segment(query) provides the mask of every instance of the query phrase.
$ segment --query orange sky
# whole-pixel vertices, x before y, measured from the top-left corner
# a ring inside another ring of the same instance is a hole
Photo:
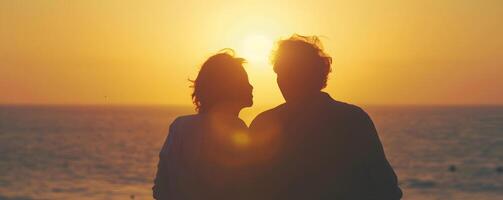
[[[320,35],[326,49],[334,58],[335,64],[326,90],[338,99],[359,104],[503,104],[503,10],[503,1],[496,0],[472,1],[373,1],[286,1],[272,3],[268,1],[132,1],[101,1],[97,0],[59,1],[35,1],[0,1],[0,104],[186,104],[190,104],[190,91],[188,78],[195,78],[198,67],[205,58],[223,48],[235,48],[238,55],[251,58],[247,68],[253,85],[256,105],[268,105],[280,103],[282,99],[275,83],[274,74],[268,63],[260,59],[268,52],[268,43],[295,33]],[[254,43],[261,43],[257,48]]]

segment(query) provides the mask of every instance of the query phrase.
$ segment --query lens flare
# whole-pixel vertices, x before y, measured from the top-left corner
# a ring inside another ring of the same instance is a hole
[[[249,144],[250,140],[249,135],[247,133],[243,132],[237,132],[232,135],[232,139],[235,145],[236,144],[238,146],[245,146]]]

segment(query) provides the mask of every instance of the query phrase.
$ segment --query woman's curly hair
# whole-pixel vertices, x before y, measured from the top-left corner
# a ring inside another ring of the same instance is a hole
[[[193,84],[191,87],[193,88],[192,99],[193,103],[196,107],[196,111],[199,113],[203,113],[210,109],[215,103],[219,102],[226,101],[230,94],[232,85],[233,74],[237,73],[241,70],[243,70],[243,63],[245,63],[245,59],[234,56],[234,51],[231,49],[223,49],[218,53],[210,57],[203,63],[195,80],[190,80]]]

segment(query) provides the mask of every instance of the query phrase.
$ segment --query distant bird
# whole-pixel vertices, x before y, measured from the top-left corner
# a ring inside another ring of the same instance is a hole
[[[458,168],[454,165],[450,165],[448,169],[450,172],[455,172],[457,169]]]

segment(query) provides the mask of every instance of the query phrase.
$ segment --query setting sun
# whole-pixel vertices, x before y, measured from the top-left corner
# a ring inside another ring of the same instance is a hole
[[[287,1],[253,0],[149,0],[145,1],[131,0],[0,0],[0,200],[41,199],[113,200],[164,199],[368,199],[422,200],[429,199],[484,200],[503,199],[503,0],[462,1],[458,0],[425,1],[377,0],[347,1],[339,0]]]
[[[269,55],[271,52],[273,44],[273,40],[263,35],[257,35],[259,34],[255,35],[250,35],[244,38],[241,51],[243,55],[243,57],[249,61],[250,62],[260,63],[264,63],[268,62]]]

